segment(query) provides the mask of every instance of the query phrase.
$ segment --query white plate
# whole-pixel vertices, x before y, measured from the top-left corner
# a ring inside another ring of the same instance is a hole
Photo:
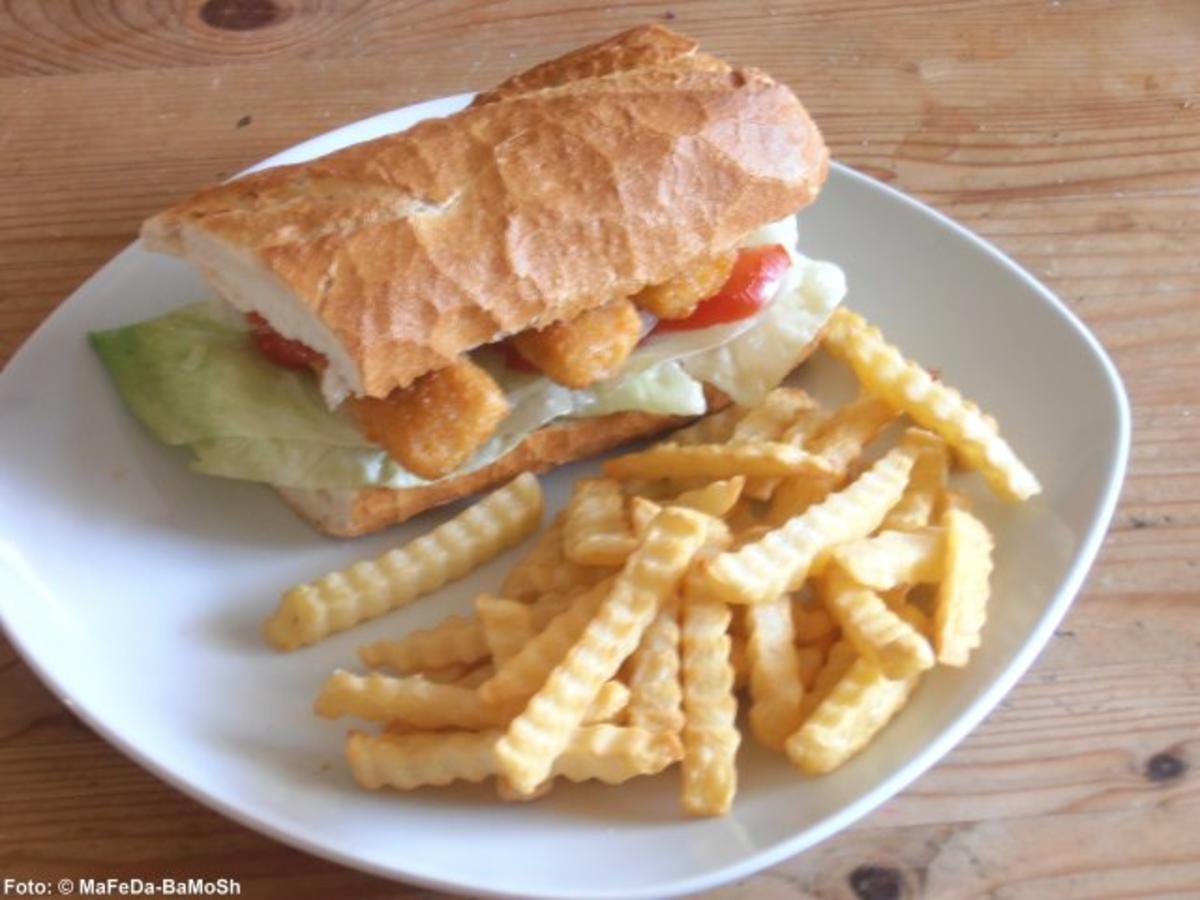
[[[983,647],[964,671],[939,670],[927,677],[910,705],[871,748],[831,777],[802,779],[782,760],[746,746],[740,758],[741,788],[733,813],[725,819],[692,822],[679,815],[676,773],[619,788],[569,786],[535,805],[498,805],[487,787],[372,795],[355,789],[340,758],[343,727],[313,718],[309,703],[327,671],[353,663],[356,644],[432,621],[467,604],[476,591],[494,583],[507,558],[413,608],[298,654],[282,656],[264,648],[256,630],[281,588],[390,546],[446,517],[444,511],[387,534],[347,543],[316,536],[265,487],[192,475],[181,454],[153,442],[123,409],[85,339],[86,331],[133,322],[206,294],[186,266],[131,246],[85,284],[28,341],[0,378],[0,613],[11,640],[48,686],[81,718],[141,764],[205,804],[295,847],[381,875],[478,894],[572,897],[660,896],[706,888],[765,867],[830,836],[896,793],[942,756],[990,711],[1033,660],[1065,613],[1096,552],[1117,499],[1128,450],[1128,405],[1117,374],[1096,341],[1048,290],[990,246],[930,209],[849,169],[836,166],[818,203],[801,216],[802,250],[845,266],[851,288],[849,303],[881,324],[893,340],[991,410],[1047,488],[1043,499],[1022,507],[986,507],[999,536],[995,592]],[[372,118],[309,141],[263,164],[300,161],[458,108],[468,97],[438,100]],[[543,480],[555,507],[591,464],[571,466]],[[806,375],[820,386],[834,378],[827,365]]]

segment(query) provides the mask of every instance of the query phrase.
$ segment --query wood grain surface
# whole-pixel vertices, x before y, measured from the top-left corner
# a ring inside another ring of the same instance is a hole
[[[59,302],[133,237],[140,219],[189,191],[319,131],[416,100],[486,86],[535,61],[640,22],[661,20],[702,39],[711,51],[767,69],[793,86],[820,122],[837,158],[920,197],[990,238],[1058,292],[1112,352],[1132,398],[1135,441],[1123,500],[1096,567],[1051,647],[993,715],[941,764],[859,825],[805,854],[711,895],[724,898],[1200,897],[1200,334],[1200,2],[1079,0],[861,0],[568,4],[546,0],[409,2],[309,0],[3,0],[0,4],[0,361],[6,360]],[[55,879],[66,876],[232,876],[251,897],[408,897],[431,896],[302,855],[204,809],[138,768],[80,724],[0,641],[0,876]]]

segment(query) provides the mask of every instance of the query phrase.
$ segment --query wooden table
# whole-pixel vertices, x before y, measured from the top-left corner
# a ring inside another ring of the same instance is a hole
[[[767,69],[793,86],[820,122],[837,158],[928,201],[994,241],[1056,290],[1099,336],[1123,373],[1134,407],[1134,448],[1122,503],[1098,563],[1071,614],[1033,670],[979,729],[929,774],[850,831],[751,879],[712,893],[721,897],[1200,897],[1200,331],[1200,3],[1079,0],[931,0],[638,2],[569,6],[552,0],[419,2],[9,0],[0,14],[0,359],[4,361],[75,286],[131,240],[141,219],[181,195],[316,132],[412,101],[485,86],[539,59],[640,22],[665,19],[722,55]],[[227,821],[167,787],[105,744],[56,702],[6,644],[0,643],[0,876],[230,876],[241,880],[245,897],[426,896],[301,854]]]

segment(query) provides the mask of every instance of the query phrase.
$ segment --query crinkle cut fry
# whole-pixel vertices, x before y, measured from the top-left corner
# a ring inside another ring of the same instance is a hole
[[[612,590],[614,579],[609,578],[571,600],[567,608],[554,617],[543,629],[514,656],[501,666],[493,677],[478,688],[481,698],[489,704],[500,705],[523,703],[535,694],[573,645]]]
[[[499,773],[493,749],[503,733],[496,729],[474,732],[446,732],[373,735],[352,731],[347,740],[346,753],[353,776],[362,787],[373,790],[386,787],[409,791],[423,786],[441,786],[457,781],[480,782]],[[610,784],[618,784],[640,775],[655,775],[680,758],[679,740],[675,735],[653,733],[642,729],[609,725],[590,725],[577,729],[552,770],[552,777],[563,777],[572,781],[598,780]]]
[[[407,604],[463,576],[530,534],[537,526],[543,510],[543,496],[536,478],[527,472],[448,521],[405,546],[287,591],[276,610],[263,626],[264,638],[279,650],[293,650]]]
[[[484,659],[489,652],[481,622],[477,618],[450,615],[431,628],[414,631],[398,639],[382,640],[360,646],[357,653],[363,664],[371,668],[386,668],[397,674],[406,675],[426,670],[443,668],[457,663],[472,664]]]
[[[479,729],[503,725],[511,715],[483,703],[474,690],[455,685],[432,682],[420,676],[395,678],[374,673],[363,676],[337,669],[326,681],[314,705],[315,713],[324,718],[352,716],[369,721],[384,722],[400,722],[422,729],[456,728]]]
[[[834,770],[865,747],[871,740],[905,704],[919,677],[915,676],[898,680],[891,680],[866,660],[859,658],[797,732],[788,740],[786,748],[789,757],[796,766],[808,774],[822,774]]]
[[[621,566],[636,544],[625,507],[625,500],[617,482],[606,479],[588,479],[577,482],[567,508],[563,534],[563,551],[567,559],[577,564],[592,566]]]
[[[602,684],[613,677],[623,661],[633,652],[664,600],[673,591],[705,537],[706,529],[701,513],[669,507],[658,516],[616,580],[614,588],[576,642],[521,713],[511,723],[495,749],[501,769],[509,784],[519,793],[531,793],[546,778]]]
[[[685,811],[692,815],[707,816],[724,815],[731,806],[737,783],[736,756],[742,738],[736,725],[737,703],[734,693],[735,672],[731,656],[731,639],[728,633],[731,615],[728,605],[701,595],[693,595],[689,589],[685,593],[686,601],[682,610],[681,649],[685,719],[683,734],[684,747],[681,800]]]
[[[765,442],[756,444],[703,444],[685,445],[665,443],[608,460],[602,468],[609,477],[624,480],[635,478],[652,479],[679,479],[699,476],[715,480],[742,476],[785,476],[806,474],[816,477],[830,474],[830,468],[821,458],[789,444]]]
[[[903,679],[933,667],[934,655],[928,640],[889,607],[879,595],[851,579],[840,566],[831,565],[824,574],[823,599],[842,627],[844,635],[856,648],[861,655],[891,679]]]
[[[792,617],[791,599],[784,597],[775,601],[747,606],[744,613],[747,630],[747,648],[750,671],[749,683],[751,700],[749,719],[752,730],[760,743],[772,749],[782,750],[787,739],[801,724],[801,707],[804,691]]]
[[[1040,492],[1041,488],[1036,478],[1000,435],[994,421],[955,389],[937,380],[917,364],[906,359],[897,348],[887,343],[880,331],[860,316],[842,307],[832,314],[822,345],[835,355],[847,361],[866,389],[881,396],[921,425],[936,432],[959,451],[972,467],[978,469],[993,489],[1002,497],[1012,500],[1024,500]]]
[[[709,593],[729,603],[761,603],[777,600],[785,591],[799,589],[819,554],[840,543],[864,537],[873,531],[902,493],[914,460],[914,452],[902,443],[879,460],[851,484],[754,542],[701,563],[698,572]]]
[[[682,691],[680,679],[678,603],[668,603],[663,605],[643,636],[641,642],[632,656],[629,679],[630,697],[626,712],[629,724],[652,731],[680,732],[683,726]]]

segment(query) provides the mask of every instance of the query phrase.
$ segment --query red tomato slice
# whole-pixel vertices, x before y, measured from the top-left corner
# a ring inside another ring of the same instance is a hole
[[[255,313],[248,313],[247,318],[252,327],[251,336],[253,341],[261,354],[272,363],[290,369],[299,369],[310,368],[326,362],[324,357],[301,342],[286,338],[273,329],[261,316]]]
[[[692,330],[740,320],[757,313],[773,295],[781,279],[791,264],[790,255],[782,245],[763,245],[740,250],[729,278],[716,294],[700,303],[691,315],[684,319],[660,320],[653,332]]]
[[[515,371],[532,373],[536,373],[540,371],[537,367],[522,356],[515,346],[507,342],[505,342],[500,345],[504,355],[504,361],[507,367]]]

